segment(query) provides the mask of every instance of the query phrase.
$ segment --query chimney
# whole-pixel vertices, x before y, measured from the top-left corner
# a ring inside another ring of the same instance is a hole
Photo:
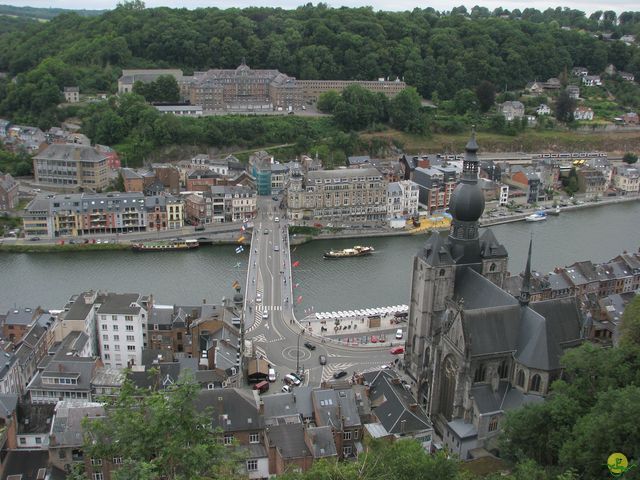
[[[392,379],[392,384],[396,385],[400,385],[401,383],[400,379],[396,377]]]
[[[418,404],[416,403],[412,403],[409,405],[409,409],[410,411],[415,413],[417,410]]]
[[[401,420],[400,425],[401,430],[401,434],[403,434],[405,433],[406,421],[407,420]]]

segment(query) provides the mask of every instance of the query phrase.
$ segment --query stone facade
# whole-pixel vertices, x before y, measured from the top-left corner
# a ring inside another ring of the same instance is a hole
[[[107,156],[101,153],[93,147],[69,144],[52,144],[44,151],[34,156],[33,165],[36,184],[61,191],[77,191],[82,189],[90,191],[99,191],[109,186],[109,181]]]

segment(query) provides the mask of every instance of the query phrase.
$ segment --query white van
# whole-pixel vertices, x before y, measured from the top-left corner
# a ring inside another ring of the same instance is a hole
[[[275,369],[271,368],[269,368],[268,373],[268,380],[271,382],[275,382],[276,380],[276,374]]]
[[[401,329],[397,329],[395,337],[397,339],[402,339],[403,337],[403,330]]]
[[[291,374],[286,374],[288,375],[285,375],[284,379],[287,384],[292,384],[296,386],[300,385],[301,383],[300,379]]]

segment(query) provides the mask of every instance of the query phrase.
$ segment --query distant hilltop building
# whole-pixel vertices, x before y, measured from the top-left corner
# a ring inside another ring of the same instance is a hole
[[[391,98],[407,87],[406,83],[399,80],[389,81],[384,78],[372,81],[348,80],[300,80],[275,70],[252,69],[243,62],[235,69],[212,69],[202,72],[194,72],[194,76],[184,76],[181,70],[172,69],[124,70],[118,82],[118,93],[130,93],[136,81],[147,83],[154,81],[162,75],[172,75],[179,84],[182,98],[194,105],[202,106],[203,111],[259,111],[300,109],[305,103],[316,102],[320,94],[332,90],[340,92],[350,85],[357,84],[371,91],[383,93]]]

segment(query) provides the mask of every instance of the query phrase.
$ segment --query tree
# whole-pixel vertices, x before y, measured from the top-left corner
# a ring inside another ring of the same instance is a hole
[[[232,455],[222,444],[219,432],[213,430],[210,414],[197,412],[193,401],[201,387],[190,378],[183,378],[175,385],[162,391],[138,390],[128,378],[115,399],[107,401],[105,408],[106,417],[82,422],[85,429],[85,454],[95,458],[108,459],[122,457],[124,465],[114,473],[117,480],[132,479],[148,480],[160,478],[173,479],[184,479],[214,477],[224,473],[225,478],[233,478]]]
[[[410,87],[403,90],[394,98],[389,103],[389,115],[391,125],[400,130],[412,133],[423,133],[427,130],[426,117],[422,110],[421,101],[420,96],[415,88]]]
[[[575,99],[571,98],[566,90],[562,90],[558,96],[556,103],[556,118],[560,121],[567,123],[573,121],[573,113],[575,109]]]
[[[461,89],[456,92],[453,99],[455,112],[462,115],[468,112],[476,109],[476,95],[471,90],[467,89]]]
[[[631,343],[640,346],[640,296],[636,295],[632,301],[626,306],[622,316],[622,322],[620,330],[621,338],[623,342]]]
[[[487,112],[491,108],[492,108],[495,102],[495,86],[491,82],[484,80],[477,86],[475,91],[478,103],[480,107],[481,112]]]
[[[179,100],[180,90],[176,80],[172,75],[161,75],[154,81],[146,83],[139,81],[134,82],[133,92],[144,97],[149,102],[176,102]]]
[[[638,160],[638,155],[631,152],[626,152],[623,157],[623,161],[628,164],[635,164]]]
[[[334,90],[330,90],[319,95],[317,103],[317,107],[319,111],[326,113],[333,113],[337,104],[340,100],[340,94]]]

